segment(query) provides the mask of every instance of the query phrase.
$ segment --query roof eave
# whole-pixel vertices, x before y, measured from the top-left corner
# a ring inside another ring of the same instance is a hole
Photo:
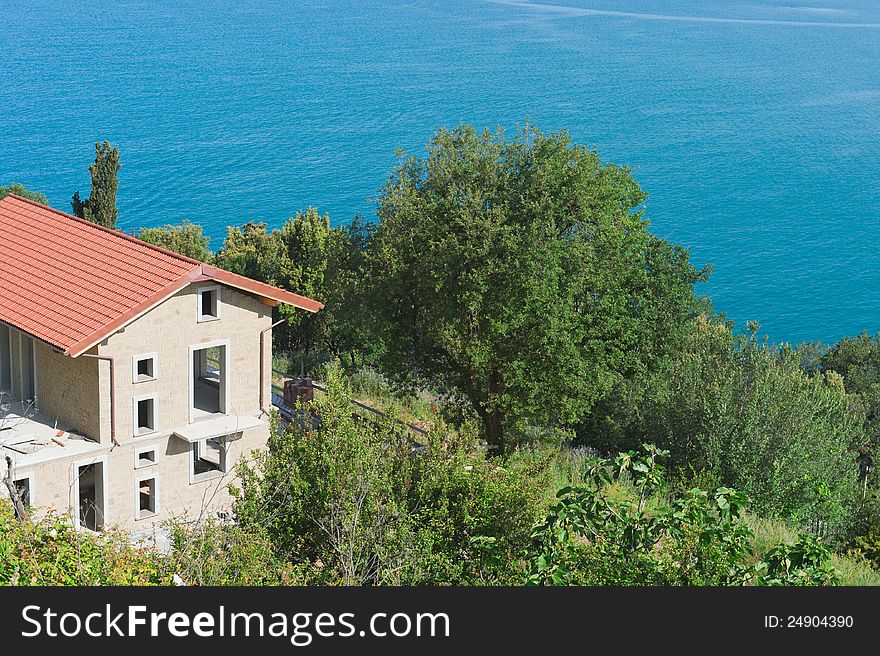
[[[324,308],[324,304],[316,300],[238,275],[203,263],[202,268],[203,273],[216,281],[238,289],[252,293],[260,297],[265,303],[266,299],[276,302],[269,305],[288,304],[315,313]]]

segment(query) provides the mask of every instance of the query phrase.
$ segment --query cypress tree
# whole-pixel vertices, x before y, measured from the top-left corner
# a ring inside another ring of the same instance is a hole
[[[78,191],[74,195],[72,201],[72,207],[74,215],[100,225],[110,228],[115,229],[118,212],[116,201],[118,186],[118,179],[117,174],[121,166],[118,147],[113,147],[107,141],[95,145],[96,154],[95,161],[88,167],[91,178],[91,197],[82,200]]]

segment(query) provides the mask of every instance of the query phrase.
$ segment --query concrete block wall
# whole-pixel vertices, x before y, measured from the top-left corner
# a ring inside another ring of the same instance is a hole
[[[78,465],[101,461],[106,468],[106,519],[108,525],[131,530],[137,530],[175,518],[187,520],[214,517],[218,511],[230,512],[233,500],[227,486],[237,480],[234,465],[253,452],[265,448],[268,435],[267,423],[242,432],[241,438],[227,444],[227,472],[191,484],[189,475],[191,452],[190,445],[177,437],[141,438],[113,448],[107,446],[87,456],[60,458],[30,466],[17,466],[14,473],[17,478],[30,476],[32,481],[32,501],[37,515],[43,514],[50,509],[77,518],[76,497]],[[153,516],[138,518],[137,505],[139,481],[143,478],[156,478],[158,485],[158,512]],[[138,468],[134,457],[141,448],[156,449],[156,465]],[[8,496],[5,487],[0,490],[0,499]]]
[[[158,433],[189,424],[190,347],[227,340],[229,369],[226,373],[229,390],[228,415],[256,415],[259,411],[259,332],[271,325],[271,308],[258,299],[229,287],[222,286],[220,319],[213,321],[197,322],[197,288],[207,283],[194,283],[155,307],[101,345],[97,352],[114,357],[116,369],[115,375],[117,440],[121,443],[134,437],[133,400],[141,396],[157,394],[156,413]],[[157,352],[157,378],[152,381],[133,383],[132,370],[134,357]],[[265,361],[268,365],[265,384],[268,391],[271,384],[271,334],[267,333]],[[101,431],[101,441],[109,440],[109,415]]]
[[[228,368],[224,373],[229,392],[227,414],[257,416],[260,412],[260,331],[271,326],[271,308],[252,296],[225,286],[220,287],[220,319],[198,322],[198,288],[212,283],[194,283],[153,308],[100,345],[98,353],[114,357],[116,369],[115,379],[117,439],[120,445],[114,448],[109,465],[110,522],[118,525],[141,526],[172,517],[198,517],[203,513],[229,507],[231,500],[225,487],[234,479],[234,466],[238,458],[254,449],[265,448],[269,430],[266,423],[244,432],[241,439],[227,444],[227,475],[194,483],[190,479],[191,444],[168,433],[190,423],[190,346],[226,342]],[[159,512],[155,518],[135,520],[135,492],[138,479],[155,473],[158,482]],[[135,398],[155,395],[155,432],[146,435],[134,436]],[[134,383],[133,368],[136,357],[153,353],[157,355],[155,380]],[[157,446],[157,465],[134,470],[134,455],[137,448]],[[271,403],[271,335],[267,333],[265,397]],[[109,417],[101,435],[109,435]]]
[[[240,439],[227,443],[227,473],[194,483],[190,482],[191,445],[176,437],[153,439],[142,438],[114,448],[109,461],[109,519],[112,524],[129,528],[138,528],[161,522],[171,517],[189,519],[214,516],[215,511],[230,510],[232,502],[227,486],[237,480],[234,465],[256,449],[265,449],[269,426],[263,425],[243,432]],[[142,478],[156,478],[158,485],[159,512],[153,517],[137,520],[135,507],[138,482]],[[142,448],[156,448],[157,464],[135,469],[135,454]]]
[[[99,383],[99,360],[82,357],[74,359],[57,352],[40,342],[36,342],[37,394],[39,409],[42,414],[75,431],[97,441],[100,435],[100,420],[102,400]]]
[[[59,513],[69,513],[73,503],[72,478],[70,474],[71,470],[71,459],[58,459],[30,466],[17,466],[14,471],[15,478],[30,476],[33,486],[31,490],[32,502],[37,510],[42,511],[51,509]],[[4,486],[0,486],[0,494],[4,498],[8,498],[8,492]]]
[[[170,433],[190,423],[190,347],[217,342],[227,343],[228,415],[257,416],[260,412],[260,332],[271,325],[271,307],[251,295],[221,285],[219,320],[198,322],[198,288],[214,283],[195,283],[169,297],[89,352],[114,358],[116,437],[119,445],[111,445],[110,381],[109,363],[91,358],[68,358],[39,343],[37,347],[37,384],[41,410],[103,445],[88,457],[105,460],[107,517],[111,525],[135,530],[174,517],[193,518],[231,507],[231,499],[225,486],[234,480],[234,465],[253,450],[265,448],[268,435],[267,418],[258,426],[243,432],[240,439],[227,443],[227,474],[191,483],[191,445]],[[34,474],[34,501],[37,507],[49,507],[75,515],[76,458],[62,458],[30,467],[19,467],[17,473]],[[136,519],[137,480],[155,476],[158,482],[159,512],[151,518]],[[156,424],[153,433],[134,436],[134,398],[156,395]],[[133,382],[133,361],[137,356],[157,353],[156,380]],[[267,331],[263,356],[265,374],[263,384],[265,404],[271,405],[271,333]],[[156,447],[157,464],[142,468],[135,468],[135,452],[142,447]],[[13,336],[13,377],[18,379],[18,333]]]

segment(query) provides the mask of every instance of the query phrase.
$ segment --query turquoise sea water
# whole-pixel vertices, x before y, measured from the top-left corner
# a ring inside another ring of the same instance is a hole
[[[721,3],[692,0],[559,0],[538,3],[473,0],[361,0],[248,2],[243,0],[0,1],[0,185],[14,180],[45,192],[56,207],[67,209],[73,191],[89,192],[87,169],[96,139],[108,139],[121,146],[120,226],[126,229],[190,219],[205,226],[217,247],[228,225],[259,218],[276,225],[302,207],[316,206],[338,223],[372,211],[370,201],[395,161],[395,147],[419,152],[434,130],[463,121],[483,126],[512,126],[528,117],[545,130],[569,128],[575,139],[597,146],[603,158],[631,165],[650,197],[646,207],[656,233],[690,246],[696,262],[715,264],[713,279],[702,289],[739,324],[756,318],[774,341],[829,340],[880,327],[880,8],[874,0],[746,0]]]

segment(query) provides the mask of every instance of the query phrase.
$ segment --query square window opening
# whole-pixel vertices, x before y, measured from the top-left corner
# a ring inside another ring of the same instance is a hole
[[[153,359],[143,359],[138,361],[137,366],[137,371],[139,379],[150,378],[154,377]]]
[[[133,383],[138,383],[157,379],[157,354],[138,355],[133,360]]]
[[[155,449],[149,449],[137,453],[137,458],[136,463],[138,468],[150,466],[156,464],[157,461]]]
[[[219,301],[220,291],[218,287],[204,288],[198,290],[198,315],[199,321],[208,321],[218,319],[220,315],[220,305]]]

